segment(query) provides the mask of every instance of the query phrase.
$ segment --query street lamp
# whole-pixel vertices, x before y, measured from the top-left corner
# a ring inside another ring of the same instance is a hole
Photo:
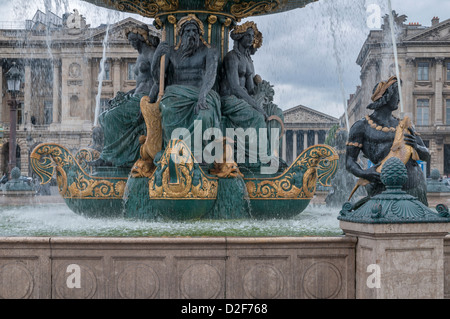
[[[8,105],[10,106],[10,130],[9,153],[9,165],[8,170],[11,174],[11,170],[16,167],[16,133],[17,113],[18,103],[16,99],[17,96],[20,91],[20,88],[22,79],[22,75],[20,71],[15,62],[13,62],[13,65],[5,75],[7,83],[8,91],[11,95],[11,100],[8,101]]]

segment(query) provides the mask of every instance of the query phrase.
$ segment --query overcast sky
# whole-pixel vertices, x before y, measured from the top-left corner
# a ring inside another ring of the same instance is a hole
[[[339,118],[344,112],[345,101],[360,83],[360,68],[355,61],[371,27],[370,23],[376,23],[375,12],[370,10],[374,4],[379,6],[382,16],[388,12],[388,0],[320,0],[303,8],[279,14],[249,18],[256,22],[264,37],[263,44],[254,57],[255,71],[275,87],[275,103],[284,110],[300,104]],[[95,26],[101,23],[113,23],[130,16],[150,24],[153,21],[136,15],[126,14],[96,7],[88,3],[78,0],[0,0],[1,21],[22,21],[32,18],[37,9],[45,12],[48,8],[59,15],[77,8],[87,19],[87,23]],[[443,21],[450,18],[450,0],[392,0],[392,10],[408,16],[407,22],[418,22],[425,26],[430,26],[432,17],[437,16]]]

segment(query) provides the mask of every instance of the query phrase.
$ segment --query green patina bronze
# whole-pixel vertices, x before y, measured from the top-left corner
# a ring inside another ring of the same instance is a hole
[[[86,171],[91,168],[83,162],[80,155],[72,156],[68,150],[56,144],[46,143],[37,146],[32,153],[31,158],[32,169],[41,177],[43,183],[47,183],[56,175],[59,191],[70,209],[82,215],[92,217],[121,217],[152,220],[238,219],[252,219],[290,218],[299,214],[305,209],[313,197],[317,183],[324,186],[328,186],[335,173],[338,163],[338,158],[333,148],[325,145],[313,146],[304,151],[290,167],[282,172],[271,176],[251,174],[240,178],[217,178],[206,173],[191,154],[183,157],[186,161],[176,160],[171,173],[178,172],[179,180],[171,180],[171,175],[167,168],[156,169],[151,178],[129,178],[127,169],[118,169],[114,167],[98,167],[93,174]],[[171,141],[170,146],[161,157],[167,161],[173,156],[172,150],[180,144],[187,149],[182,141]],[[96,158],[94,153],[88,158]]]
[[[400,159],[394,157],[387,160],[382,169],[381,174],[381,180],[386,187],[386,191],[372,197],[363,205],[355,210],[353,210],[353,205],[349,202],[344,204],[340,213],[339,220],[358,223],[377,224],[406,223],[423,223],[450,222],[450,215],[447,207],[441,204],[436,207],[437,213],[432,210],[423,204],[418,198],[408,194],[401,188],[407,180],[407,171],[405,166]]]
[[[117,167],[131,167],[138,160],[140,148],[139,137],[146,134],[146,125],[143,119],[138,116],[140,112],[140,101],[143,94],[133,95],[133,92],[125,94],[120,92],[111,102],[111,109],[100,114],[99,119],[99,123],[103,129],[104,139],[104,146],[101,154],[101,158],[106,161]]]
[[[257,75],[251,58],[262,45],[262,35],[252,21],[238,25],[242,18],[280,12],[302,7],[313,1],[259,0],[254,1],[198,0],[185,1],[181,0],[147,1],[135,0],[93,0],[88,2],[118,10],[136,13],[154,18],[154,25],[162,31],[164,41],[159,42],[144,25],[126,31],[131,45],[139,52],[136,71],[137,83],[135,91],[120,93],[110,101],[110,109],[99,116],[99,125],[93,132],[95,149],[82,149],[74,156],[63,146],[50,143],[38,145],[31,155],[32,170],[47,184],[55,174],[61,196],[74,212],[93,217],[121,217],[154,220],[250,219],[290,218],[302,212],[314,196],[317,183],[328,187],[338,165],[338,156],[332,147],[325,145],[315,145],[303,151],[289,168],[280,158],[281,148],[280,141],[284,128],[282,109],[273,103],[274,91],[270,83]],[[211,163],[204,159],[197,161],[192,152],[196,132],[201,134],[203,152],[213,139],[226,151]],[[257,133],[246,141],[236,136],[236,142],[226,145],[222,141],[229,129],[238,130],[252,129]],[[161,123],[158,114],[149,121],[143,96],[160,111]],[[240,142],[246,152],[243,160],[226,156],[233,147],[238,148]],[[143,150],[148,144],[158,149],[148,158]],[[222,135],[214,133],[209,140],[202,135],[209,129],[222,131]],[[162,132],[162,149],[152,140]],[[235,47],[228,52],[230,32]],[[250,153],[250,146],[257,146],[258,154]],[[175,136],[179,129],[184,129],[183,137]],[[251,154],[258,159],[255,163]],[[102,136],[103,143],[97,142]]]
[[[24,193],[28,192],[33,193],[34,191],[33,187],[27,182],[21,178],[21,173],[20,168],[16,167],[12,169],[10,174],[11,178],[8,182],[7,181],[3,187],[4,193],[5,194],[7,194],[11,192],[24,192]]]

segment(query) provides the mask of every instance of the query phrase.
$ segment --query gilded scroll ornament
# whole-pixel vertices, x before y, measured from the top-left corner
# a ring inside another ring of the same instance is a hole
[[[178,0],[159,0],[151,1],[129,0],[121,0],[117,1],[111,0],[104,0],[105,4],[108,6],[116,9],[123,12],[130,12],[134,13],[139,14],[146,17],[154,17],[158,13],[162,11],[174,11],[178,9],[179,5]]]
[[[316,183],[318,179],[322,179],[322,183],[328,183],[328,176],[333,176],[336,171],[337,167],[338,156],[333,149],[327,146],[320,145],[316,145],[304,151],[285,173],[279,177],[266,179],[245,179],[248,193],[251,200],[258,199],[312,199],[316,189]]]
[[[43,184],[49,183],[56,171],[56,178],[59,192],[63,198],[91,199],[122,199],[124,193],[126,182],[126,178],[96,178],[88,175],[67,149],[59,145],[49,143],[47,144],[42,144],[35,149],[30,156],[32,169],[41,179]],[[82,156],[88,154],[93,155],[88,149],[87,153],[79,151],[78,156]]]
[[[205,3],[205,7],[207,10],[216,11],[222,11],[225,5],[227,4],[228,0],[206,0]]]
[[[218,180],[214,178],[208,178],[193,157],[188,147],[181,141],[172,140],[170,144],[162,156],[155,159],[156,170],[149,181],[149,195],[151,199],[215,199],[217,196],[218,184]]]
[[[280,4],[279,0],[275,1],[265,1],[257,2],[253,1],[247,2],[242,2],[231,5],[231,14],[237,18],[245,18],[251,16],[258,15],[267,14],[275,10]]]
[[[126,184],[124,181],[119,181],[115,183],[107,180],[99,180],[89,179],[85,176],[78,172],[75,180],[68,188],[68,194],[65,195],[65,197],[72,198],[81,198],[86,199],[90,198],[101,199],[122,199],[124,192]]]

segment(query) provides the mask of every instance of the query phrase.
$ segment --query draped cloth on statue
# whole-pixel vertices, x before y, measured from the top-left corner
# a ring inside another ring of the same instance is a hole
[[[281,136],[281,125],[275,121],[266,122],[263,115],[252,107],[245,101],[233,95],[222,97],[222,115],[224,116],[223,125],[224,132],[228,128],[232,128],[236,129],[241,128],[245,131],[252,127],[255,131],[256,135],[247,139],[244,145],[238,138],[236,148],[239,149],[245,149],[245,164],[249,166],[260,166],[260,158],[257,156],[260,149],[259,146],[259,129],[266,129],[267,135],[267,155],[272,155],[273,153],[271,144],[272,134],[271,128],[277,129],[279,133],[277,138]],[[271,115],[277,115],[283,122],[283,114],[281,110],[273,104],[263,107],[270,118]],[[236,163],[243,164],[242,159],[236,158]],[[279,156],[279,147],[274,154],[274,155]],[[236,151],[235,156],[240,155]]]
[[[162,119],[163,139],[164,148],[168,144],[172,137],[172,132],[177,129],[183,128],[189,130],[190,136],[184,136],[185,139],[190,138],[191,142],[191,148],[193,150],[195,121],[201,121],[202,129],[201,127],[202,138],[204,132],[209,128],[220,128],[221,111],[220,110],[221,105],[220,100],[220,96],[212,89],[207,95],[206,101],[209,108],[199,110],[198,114],[193,113],[198,101],[200,89],[192,86],[180,85],[172,85],[167,87],[161,100],[160,107]],[[206,146],[209,142],[202,139],[203,146]]]
[[[139,158],[140,145],[139,138],[142,135],[146,135],[146,128],[145,121],[139,117],[140,111],[140,101],[143,95],[139,95],[133,96],[132,91],[126,94],[118,94],[111,102],[115,107],[100,114],[98,121],[102,128],[104,133],[104,146],[102,151],[101,158],[114,164],[114,166],[125,167],[131,167]]]
[[[254,134],[248,134],[244,143],[242,139],[236,139],[237,144],[235,146],[235,161],[240,165],[245,164],[245,166],[258,166],[261,164],[258,160],[258,140],[259,128],[266,128],[266,124],[263,115],[242,99],[240,99],[233,95],[231,95],[222,97],[222,115],[224,116],[223,125],[223,131],[225,136],[227,128],[239,129],[240,128],[249,133],[248,129],[254,129]],[[241,158],[239,154],[245,154],[245,159]],[[243,149],[245,153],[242,152]]]

